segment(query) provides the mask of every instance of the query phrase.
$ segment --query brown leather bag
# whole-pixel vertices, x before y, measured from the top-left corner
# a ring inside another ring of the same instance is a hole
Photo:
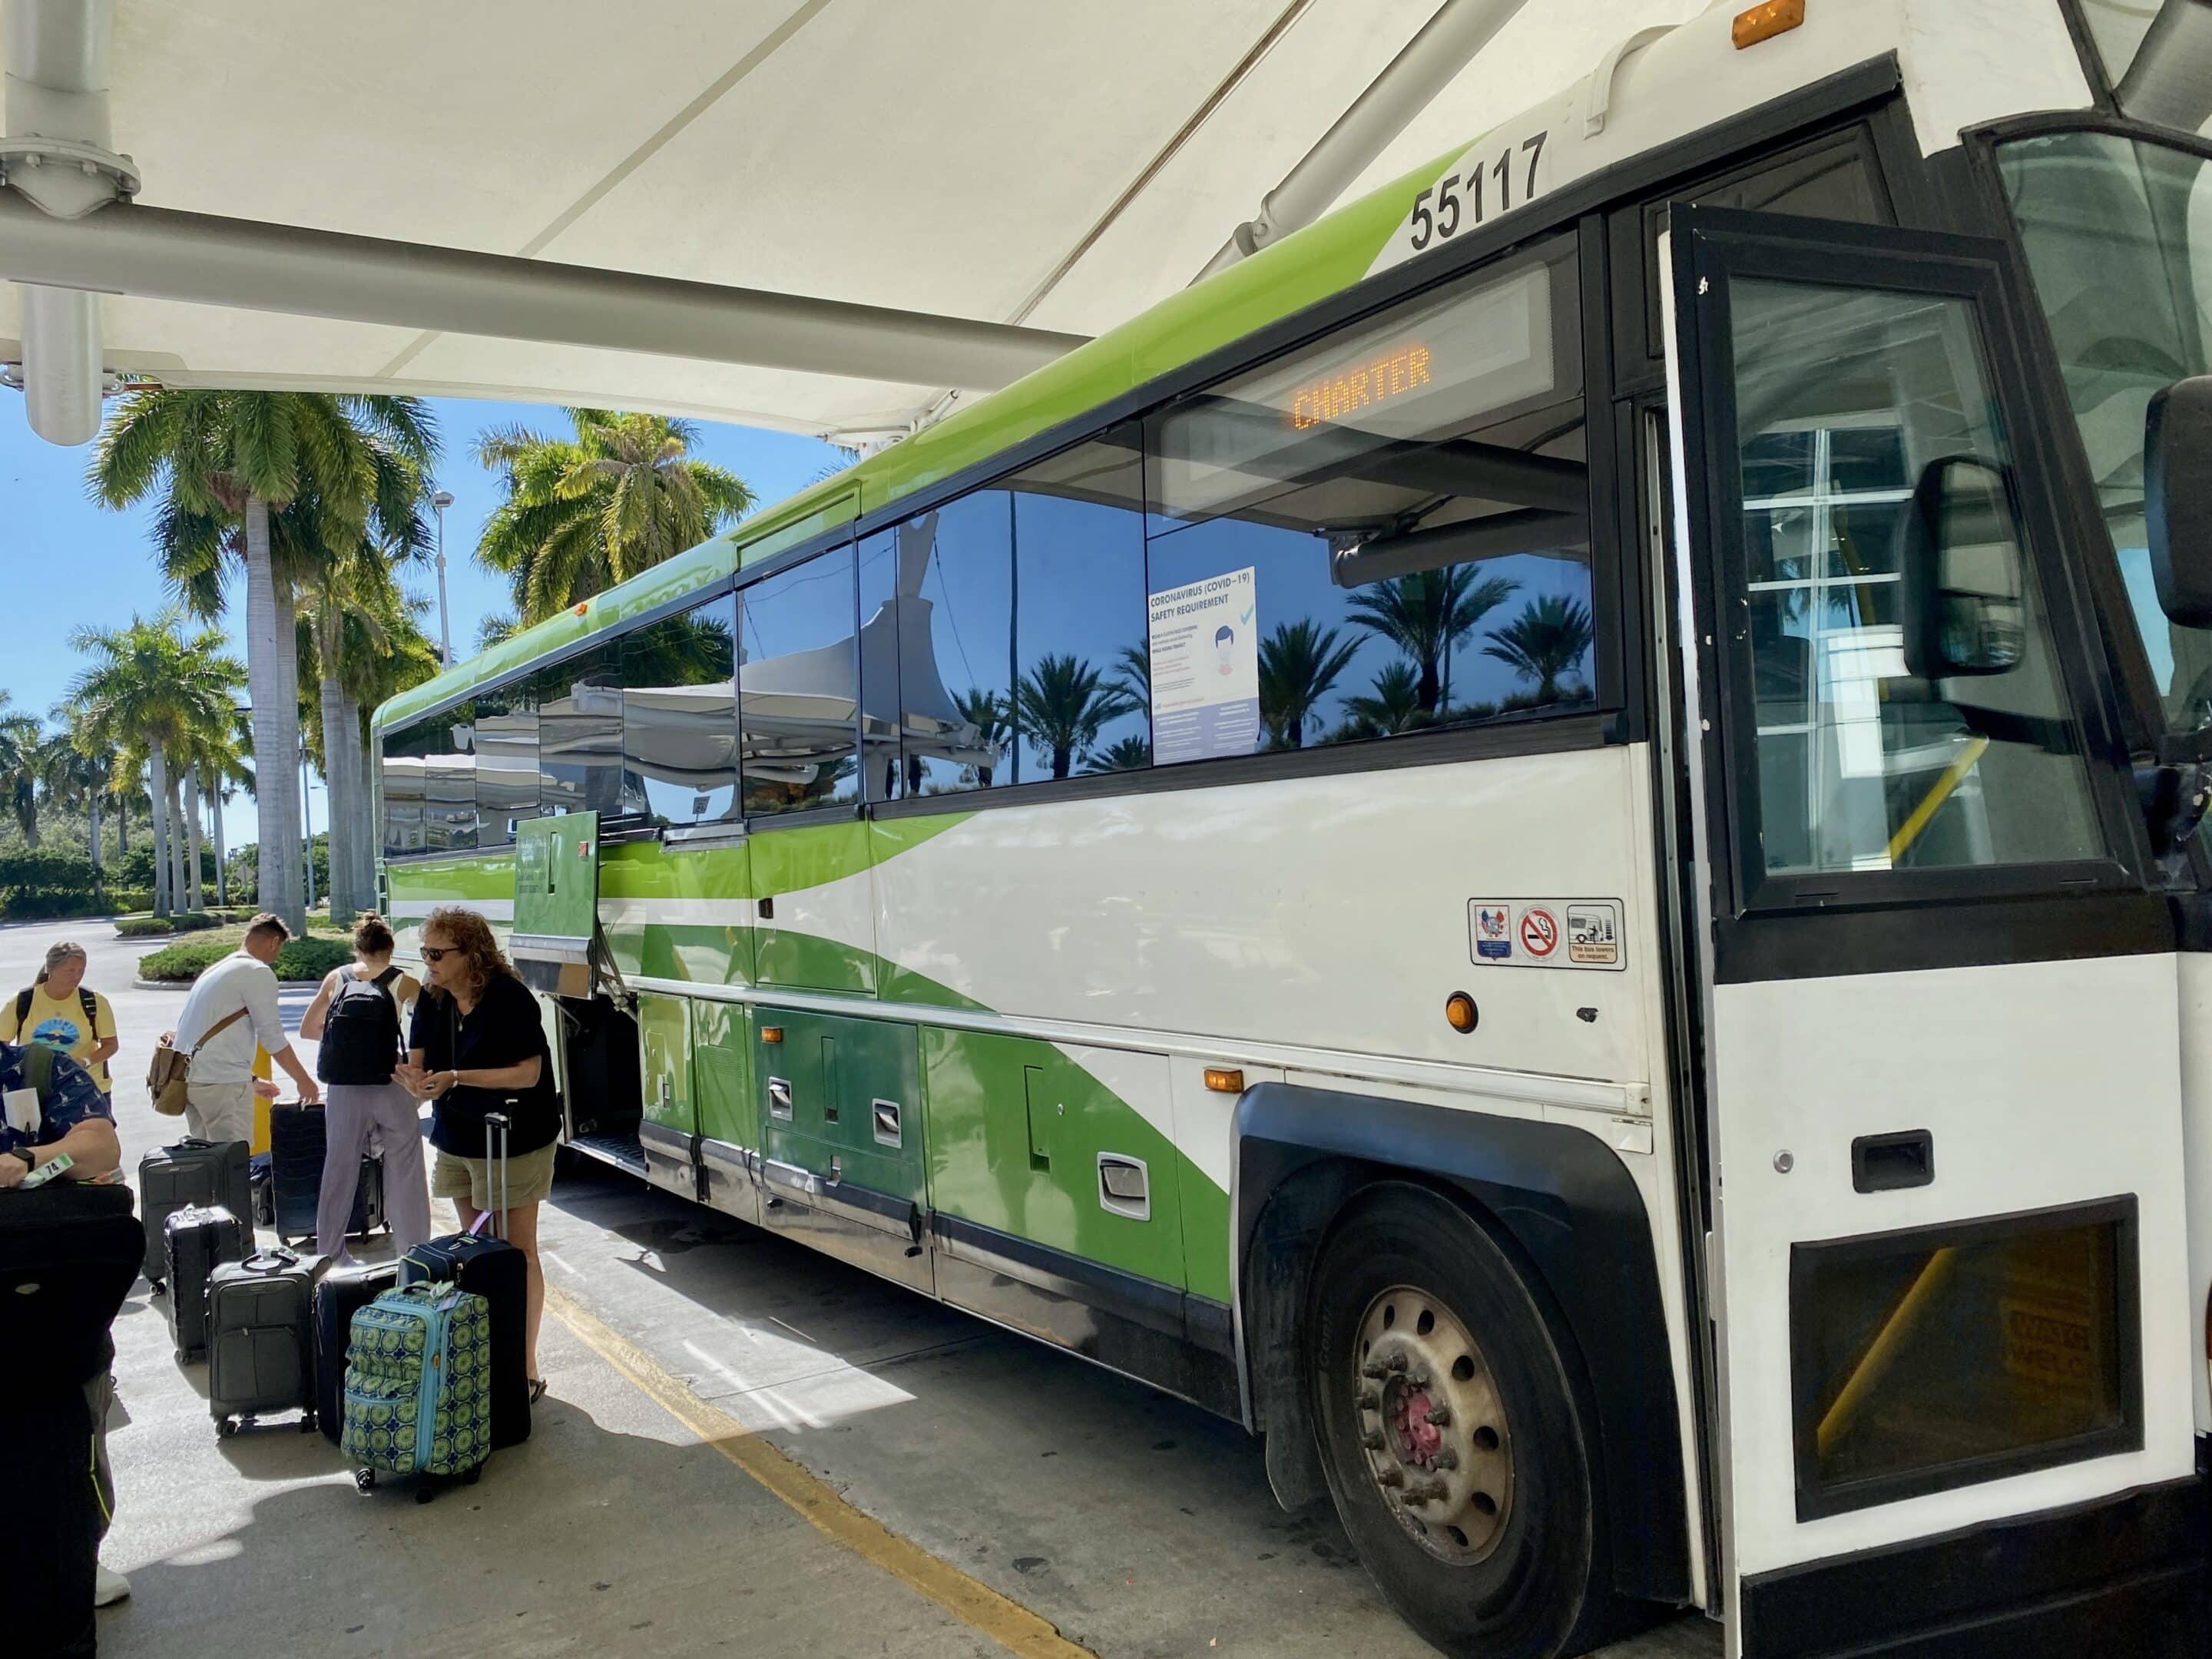
[[[174,1044],[175,1031],[164,1032],[155,1045],[146,1083],[154,1108],[161,1115],[181,1117],[187,1109],[190,1061],[202,1046],[222,1030],[246,1015],[243,1006],[218,1021],[203,1034],[191,1051],[179,1050]]]

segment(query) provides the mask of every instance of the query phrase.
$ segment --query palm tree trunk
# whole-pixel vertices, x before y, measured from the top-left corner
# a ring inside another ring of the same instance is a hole
[[[128,855],[128,783],[125,787],[118,793],[116,833],[116,860],[119,873]]]
[[[297,714],[295,609],[289,581],[279,581],[271,565],[268,501],[252,493],[246,501],[247,663],[255,766],[264,783],[258,797],[259,903],[280,916],[296,934],[306,932],[301,823],[296,791],[289,783],[297,766],[299,747]]]
[[[179,799],[184,769],[178,767],[172,769],[163,805],[169,829],[169,859],[172,871],[171,890],[173,905],[180,909],[191,908],[189,880],[185,866],[187,829]]]
[[[101,819],[99,794],[96,791],[88,795],[89,859],[94,869],[95,883],[99,882],[102,873]]]
[[[222,813],[223,794],[223,780],[218,775],[210,795],[211,830],[216,866],[218,904],[228,908],[229,902],[226,851]]]
[[[154,913],[158,916],[168,916],[173,910],[170,866],[167,853],[167,831],[165,821],[165,806],[167,795],[166,759],[159,743],[149,745],[154,866]]]
[[[189,830],[188,845],[187,903],[192,911],[204,910],[202,831],[198,763],[185,769],[184,781],[185,811]]]
[[[316,627],[326,796],[330,917],[334,924],[349,926],[358,906],[353,846],[356,832],[357,807],[350,762],[352,746],[344,730],[343,696],[338,672],[342,614],[326,591],[317,607]]]
[[[377,852],[371,768],[368,749],[361,736],[362,725],[360,706],[349,693],[342,698],[343,741],[352,772],[356,807],[356,830],[353,838],[356,902],[362,907],[373,908],[377,904]]]

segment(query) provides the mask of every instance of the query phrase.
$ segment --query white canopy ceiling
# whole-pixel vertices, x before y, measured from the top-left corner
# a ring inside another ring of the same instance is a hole
[[[1436,11],[1440,0],[696,0],[613,9],[578,0],[389,0],[370,6],[230,0],[117,0],[110,81],[114,147],[137,161],[143,204],[1094,335],[1182,286]],[[179,384],[357,389],[613,404],[803,430],[858,442],[906,428],[943,399],[943,388],[108,295],[104,301],[106,363]],[[1696,14],[1705,0],[1534,0],[1369,168],[1353,195],[1470,137],[1586,72],[1607,46],[1645,25]],[[0,362],[21,356],[18,289],[0,283]]]

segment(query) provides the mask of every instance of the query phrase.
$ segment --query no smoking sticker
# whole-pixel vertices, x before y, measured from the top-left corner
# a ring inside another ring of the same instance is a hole
[[[1573,899],[1496,900],[1470,900],[1468,921],[1472,960],[1477,964],[1522,968],[1618,970],[1626,967],[1623,907],[1619,901]]]

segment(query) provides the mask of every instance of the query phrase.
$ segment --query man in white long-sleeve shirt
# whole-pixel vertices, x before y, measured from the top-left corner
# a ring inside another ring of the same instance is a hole
[[[265,912],[250,922],[240,950],[201,973],[179,1017],[173,1045],[191,1056],[185,1119],[190,1134],[210,1141],[251,1141],[253,1124],[252,1058],[257,1042],[294,1080],[304,1102],[319,1100],[318,1084],[293,1050],[280,1014],[277,981],[271,965],[289,934],[284,922]]]

